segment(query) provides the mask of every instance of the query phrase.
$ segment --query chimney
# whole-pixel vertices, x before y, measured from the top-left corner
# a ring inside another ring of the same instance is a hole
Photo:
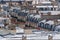
[[[29,10],[29,13],[32,13],[32,10]]]
[[[41,16],[43,16],[43,13],[41,13]]]
[[[9,7],[13,6],[12,5],[12,2],[9,2]]]
[[[51,14],[51,12],[46,13],[48,14],[49,17]]]
[[[48,35],[48,40],[53,40],[53,36],[52,35]]]
[[[46,22],[50,20],[48,19],[46,19]]]
[[[54,25],[57,25],[58,23],[57,19],[54,20]]]
[[[22,36],[22,40],[27,40],[26,37],[27,36]]]
[[[43,17],[43,13],[41,13],[41,19]]]
[[[39,12],[37,9],[36,11],[37,15]]]

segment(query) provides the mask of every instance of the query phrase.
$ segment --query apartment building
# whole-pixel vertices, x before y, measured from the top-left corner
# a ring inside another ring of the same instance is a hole
[[[41,11],[57,11],[58,7],[56,2],[55,1],[45,0],[41,0],[39,1],[34,2],[33,0],[33,4],[36,4],[32,6],[36,6],[36,8],[37,8]]]
[[[57,20],[43,20],[39,22],[38,26],[42,28],[54,31],[60,31],[60,19],[55,19]]]
[[[47,13],[43,14],[45,13],[41,13],[42,20],[43,19],[52,19],[50,20],[56,19],[60,19],[60,17],[59,13],[55,14],[54,14],[50,12]]]

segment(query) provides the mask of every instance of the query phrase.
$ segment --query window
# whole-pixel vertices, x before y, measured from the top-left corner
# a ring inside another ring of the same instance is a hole
[[[53,25],[51,25],[50,30],[52,30]]]
[[[53,8],[51,8],[51,11],[53,11]]]
[[[59,32],[60,32],[60,29],[56,30]]]
[[[53,9],[56,11],[56,8]]]
[[[46,11],[49,9],[45,8],[45,12]]]
[[[49,24],[45,24],[45,27],[43,28],[49,29],[50,25]]]
[[[60,32],[60,29],[58,28],[57,27],[56,31]]]
[[[44,27],[44,23],[41,22],[40,25],[40,27],[44,28],[42,27]]]
[[[39,10],[43,11],[44,9],[43,8],[39,8]]]

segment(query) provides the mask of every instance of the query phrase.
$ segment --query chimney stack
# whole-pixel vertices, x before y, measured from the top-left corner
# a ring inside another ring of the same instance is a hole
[[[50,20],[48,19],[46,19],[46,22]]]
[[[41,13],[41,16],[43,16],[43,13]]]
[[[48,35],[48,40],[53,40],[53,36],[52,35]]]
[[[41,13],[41,19],[43,17],[43,13]]]
[[[36,11],[37,15],[39,12],[37,9]]]
[[[22,36],[22,40],[27,40],[26,37],[27,36]]]
[[[57,19],[54,20],[54,25],[57,25],[58,23]]]
[[[51,12],[46,13],[50,16],[51,14]]]
[[[12,2],[9,2],[9,7],[13,6],[12,5]]]

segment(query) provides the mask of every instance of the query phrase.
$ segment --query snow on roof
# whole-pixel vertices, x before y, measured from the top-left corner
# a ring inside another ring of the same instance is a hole
[[[29,16],[32,17],[33,17],[33,13],[32,15]]]
[[[5,25],[0,23],[0,27],[5,27],[3,26]]]
[[[60,25],[59,25],[55,27],[57,28],[56,29],[60,28]]]
[[[4,14],[7,14],[9,12],[6,11],[4,11],[0,13]]]
[[[0,17],[0,20],[8,19],[10,18],[6,18]]]
[[[3,4],[5,5],[1,5],[1,7],[6,6],[7,8],[8,4]]]
[[[60,19],[57,19],[57,21],[60,21]]]
[[[16,28],[16,33],[24,33],[24,29],[17,27]]]
[[[47,7],[45,8],[49,7],[53,7],[52,5],[48,6],[46,5],[42,5],[44,6],[35,6],[38,8],[42,8]],[[54,7],[58,7],[59,6],[54,6]]]
[[[20,7],[10,7],[13,9],[20,9]]]
[[[36,15],[33,17],[37,18],[41,18],[41,16],[40,15]]]
[[[34,34],[28,34],[30,35],[26,34],[24,35],[28,37],[31,36],[29,37],[36,36],[38,35]]]
[[[0,38],[0,40],[6,40],[6,38]]]
[[[17,38],[15,37],[19,38],[23,36],[21,35],[15,34],[17,35],[8,35],[3,37],[8,38],[15,38],[13,37]]]
[[[40,21],[45,23],[47,21],[45,20]]]
[[[51,12],[51,15],[56,15],[60,14],[60,11],[40,11],[41,13],[48,14],[46,13]]]
[[[52,25],[53,23],[54,25],[54,21],[50,20],[45,23]]]
[[[55,39],[60,39],[60,33],[59,35],[57,34],[52,38]]]
[[[47,40],[48,38],[48,36],[44,36],[46,37],[27,37],[27,39],[33,40],[31,39],[40,40],[42,39],[43,40]]]
[[[45,2],[40,2],[44,4],[47,3],[52,3],[49,1],[43,1]]]
[[[31,40],[34,39],[34,40],[48,40],[48,35],[47,36],[37,36],[37,34],[24,34],[27,37],[27,39],[29,39]],[[10,39],[12,38],[15,39],[17,37],[17,40],[20,38],[22,38],[23,35],[11,35],[11,36],[10,35],[6,36],[7,38],[10,38]],[[60,34],[57,34],[51,37],[53,37],[53,40],[57,40],[60,39]],[[51,36],[51,35],[50,36]],[[14,38],[15,37],[15,38]]]

